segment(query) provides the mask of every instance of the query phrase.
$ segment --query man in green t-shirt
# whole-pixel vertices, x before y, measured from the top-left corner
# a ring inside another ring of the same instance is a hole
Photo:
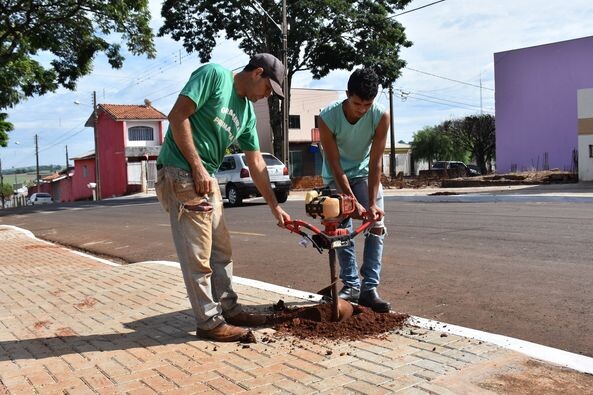
[[[271,186],[266,165],[260,153],[253,103],[274,93],[283,98],[284,65],[271,54],[256,54],[242,72],[235,75],[229,70],[215,64],[207,64],[194,71],[179,96],[168,117],[170,125],[157,161],[158,174],[156,188],[158,197],[163,207],[169,214],[173,238],[189,298],[196,319],[198,336],[219,341],[232,341],[248,339],[249,331],[238,326],[257,326],[266,323],[266,315],[245,313],[237,302],[237,296],[232,287],[233,264],[230,237],[224,221],[222,198],[214,174],[222,162],[226,148],[236,141],[244,152],[253,181],[268,204],[280,227],[291,217],[279,206]]]
[[[379,284],[384,237],[386,233],[384,224],[383,195],[381,180],[382,168],[382,158],[386,143],[387,132],[389,125],[389,114],[384,108],[374,101],[378,91],[378,76],[371,68],[356,69],[349,78],[347,96],[345,100],[332,103],[321,111],[319,125],[323,156],[322,176],[325,184],[355,198],[359,216],[365,212],[375,223],[366,235],[362,264],[360,270],[362,282],[359,277],[354,245],[336,250],[340,266],[340,277],[343,283],[343,287],[339,294],[340,298],[372,308],[375,312],[390,312],[390,303],[380,298],[377,289]],[[351,219],[347,226],[352,227]]]

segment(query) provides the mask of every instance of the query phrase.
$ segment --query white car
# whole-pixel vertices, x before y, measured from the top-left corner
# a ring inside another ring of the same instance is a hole
[[[41,193],[34,193],[30,196],[28,200],[28,204],[31,205],[48,204],[53,203],[53,199],[49,193],[45,193],[39,192]]]
[[[227,199],[231,206],[237,206],[241,205],[244,198],[255,197],[260,196],[259,192],[254,184],[247,166],[244,153],[225,155],[222,163],[215,175],[218,182],[222,197]],[[269,153],[261,153],[266,164],[272,187],[279,203],[284,203],[287,199],[291,185],[291,181],[289,176],[287,167],[278,159]]]

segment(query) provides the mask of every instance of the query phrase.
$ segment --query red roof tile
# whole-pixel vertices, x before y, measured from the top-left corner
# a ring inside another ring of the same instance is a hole
[[[122,120],[163,120],[167,118],[166,115],[149,105],[131,105],[109,104],[98,104],[98,112],[104,111],[117,121]],[[93,116],[92,113],[84,126],[93,126]]]

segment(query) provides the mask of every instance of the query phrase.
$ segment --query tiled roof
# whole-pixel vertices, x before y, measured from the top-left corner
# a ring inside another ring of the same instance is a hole
[[[163,120],[167,118],[166,115],[156,109],[150,105],[131,105],[109,104],[97,104],[98,112],[104,111],[117,121],[122,120]],[[88,127],[93,126],[93,116],[92,113],[85,125]]]
[[[129,105],[107,104],[99,104],[99,108],[104,110],[116,120],[131,119],[166,119],[166,115],[151,106],[141,105]]]
[[[74,160],[90,159],[94,158],[95,151],[93,150],[87,152],[79,156],[70,158],[70,160],[76,161]]]
[[[61,177],[61,174],[57,172],[52,174],[41,178],[44,182],[45,181],[49,182],[58,178]]]
[[[73,176],[74,174],[74,168],[72,167],[67,168],[69,169],[64,169],[60,171],[44,177],[40,179],[45,182],[53,182],[67,177],[68,176]]]

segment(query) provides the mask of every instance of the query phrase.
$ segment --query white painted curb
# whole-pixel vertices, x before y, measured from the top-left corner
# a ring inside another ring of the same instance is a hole
[[[411,316],[408,322],[412,325],[431,330],[445,332],[494,344],[506,349],[512,350],[537,359],[569,368],[584,373],[593,374],[593,358],[514,338],[431,320],[421,317]],[[234,276],[233,279],[235,283],[314,302],[318,302],[322,299],[321,295],[293,289],[260,281]],[[30,231],[10,225],[0,225],[0,228],[9,228],[39,241],[49,244],[54,244],[43,240],[39,239]],[[87,254],[68,249],[78,255],[112,266],[120,266],[119,264]],[[137,263],[156,264],[179,268],[179,263],[171,261],[146,261]]]

